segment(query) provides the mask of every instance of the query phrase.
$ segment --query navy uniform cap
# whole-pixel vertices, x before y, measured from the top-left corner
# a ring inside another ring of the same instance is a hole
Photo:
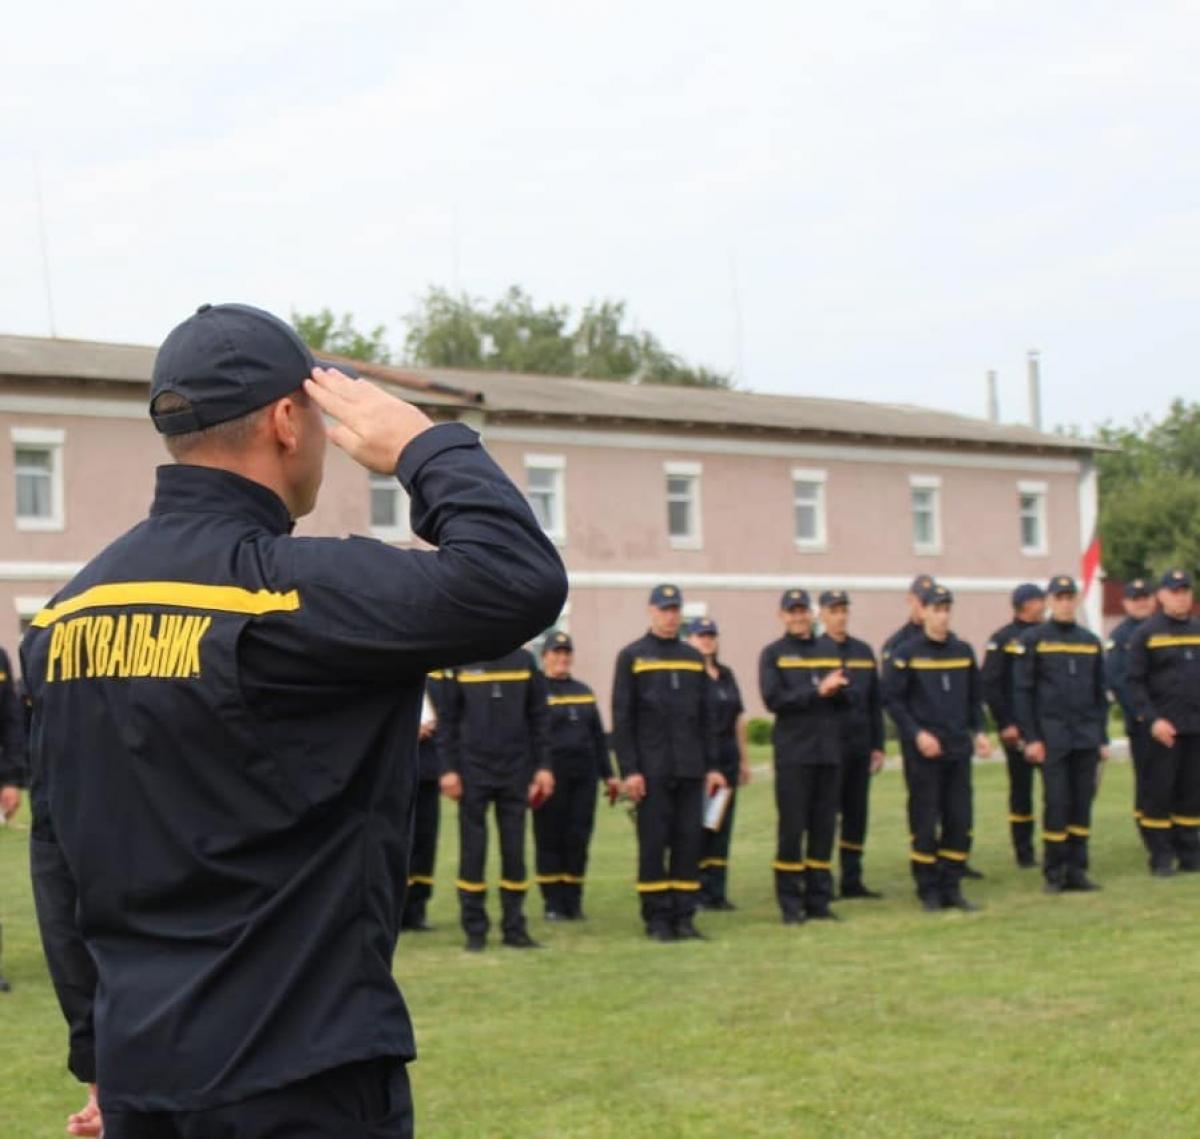
[[[913,578],[908,591],[920,599],[924,592],[936,584],[934,578],[927,574],[920,574]]]
[[[1011,603],[1014,608],[1019,608],[1029,601],[1045,599],[1046,593],[1036,583],[1026,582],[1016,587],[1011,594]]]
[[[1061,574],[1051,577],[1046,590],[1049,595],[1078,594],[1078,585],[1070,575]]]
[[[573,651],[574,648],[572,639],[568,634],[562,631],[556,631],[547,636],[544,642],[544,651]]]
[[[953,594],[948,588],[931,581],[929,585],[918,596],[923,605],[953,604]]]
[[[824,608],[830,608],[835,606],[850,605],[850,599],[848,593],[843,590],[826,590],[820,594],[819,601],[819,605]]]
[[[780,603],[780,608],[785,611],[800,607],[811,608],[810,596],[805,589],[788,589],[783,594]]]
[[[690,635],[719,635],[719,630],[718,624],[713,619],[706,617],[702,617],[692,621],[689,631]]]
[[[197,312],[174,328],[161,345],[154,362],[150,394],[152,420],[160,434],[175,435],[201,430],[248,414],[300,388],[315,366],[334,367],[355,379],[358,374],[353,368],[316,359],[291,326],[264,310],[241,304],[201,305]],[[152,411],[155,398],[169,391],[188,401],[190,408],[156,414]]]
[[[1152,595],[1152,590],[1150,582],[1145,577],[1138,577],[1126,583],[1124,589],[1124,595],[1126,599],[1134,599],[1148,597]]]
[[[1192,588],[1192,577],[1187,572],[1179,569],[1172,569],[1165,573],[1160,583],[1160,588],[1173,590]]]
[[[660,584],[652,589],[649,600],[650,605],[658,609],[680,608],[683,602],[682,593],[676,586],[669,584]]]

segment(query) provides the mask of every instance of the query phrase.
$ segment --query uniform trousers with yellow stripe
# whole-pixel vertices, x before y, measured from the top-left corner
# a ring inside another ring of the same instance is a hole
[[[582,893],[597,804],[597,779],[593,773],[582,776],[556,776],[555,792],[533,815],[536,855],[537,879],[547,911],[569,918],[581,917],[582,910]]]
[[[1033,837],[1035,821],[1033,794],[1036,766],[1025,758],[1023,746],[1003,744],[1008,776],[1010,835],[1015,856],[1019,864],[1028,865],[1034,861]]]
[[[841,762],[839,855],[842,889],[863,887],[863,859],[868,826],[871,779],[871,751],[869,745],[848,743],[843,745]]]
[[[777,847],[774,874],[777,900],[785,920],[805,913],[817,915],[827,911],[832,897],[832,851],[837,819],[841,781],[840,765],[836,763],[805,763],[776,761],[774,781],[778,820]]]
[[[910,783],[910,818],[913,828],[911,850],[912,868],[918,895],[924,901],[946,901],[958,895],[971,844],[972,814],[972,796],[971,765],[969,758],[926,758],[906,743],[905,750],[909,761]]]
[[[440,790],[437,780],[422,780],[418,784],[414,815],[414,825],[404,910],[400,928],[412,929],[424,924],[426,908],[434,886],[434,872],[440,817]]]
[[[1092,805],[1095,796],[1099,753],[1098,749],[1075,749],[1067,751],[1048,752],[1043,765],[1044,814],[1043,819],[1044,874],[1047,882],[1068,885],[1087,869]]]
[[[502,909],[502,929],[505,937],[517,936],[527,931],[523,907],[528,885],[525,858],[525,826],[528,786],[525,781],[502,784],[491,784],[464,777],[463,793],[459,805],[460,854],[458,888],[462,929],[468,934],[486,934],[490,924],[485,905],[487,889],[485,873],[487,845],[487,809],[493,805],[499,834],[501,862],[500,894]]]
[[[671,928],[678,922],[691,919],[697,908],[700,886],[698,866],[702,841],[703,779],[686,777],[648,777],[646,781],[646,795],[637,808],[637,826],[639,850],[638,885],[642,917],[649,931]]]
[[[1179,868],[1188,871],[1200,871],[1200,734],[1178,734],[1173,747],[1167,748],[1151,738],[1148,747],[1145,810],[1141,821],[1154,869],[1172,867],[1178,859]]]

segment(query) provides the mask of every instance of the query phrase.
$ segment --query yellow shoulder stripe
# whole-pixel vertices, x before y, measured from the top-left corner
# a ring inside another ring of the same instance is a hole
[[[463,684],[493,682],[513,682],[529,680],[532,674],[530,669],[523,670],[512,670],[502,671],[466,673],[460,672],[457,676],[457,680]]]
[[[1147,642],[1147,648],[1151,650],[1163,648],[1200,645],[1200,635],[1167,635],[1163,634],[1150,637]]]
[[[40,611],[31,622],[34,627],[45,628],[62,618],[84,610],[148,605],[213,611],[258,616],[268,613],[297,611],[301,605],[299,593],[294,589],[284,593],[264,590],[252,591],[238,586],[166,581],[144,581],[140,582],[117,582],[98,585]]]
[[[1037,645],[1036,650],[1038,654],[1047,653],[1086,655],[1097,655],[1101,649],[1096,644],[1082,643],[1058,642],[1041,641]]]
[[[636,658],[633,664],[632,671],[635,675],[646,672],[657,671],[685,671],[702,672],[704,667],[700,661],[681,659],[669,660]]]
[[[925,670],[960,669],[969,668],[973,663],[970,657],[962,657],[960,658],[910,658],[909,664],[913,669]]]
[[[590,694],[586,695],[574,695],[552,696],[548,697],[548,706],[554,706],[577,705],[590,705],[596,703],[596,697]]]

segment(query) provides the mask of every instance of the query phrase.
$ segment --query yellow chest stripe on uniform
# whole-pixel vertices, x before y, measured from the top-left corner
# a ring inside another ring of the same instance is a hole
[[[935,658],[910,658],[908,663],[911,668],[919,670],[965,669],[970,667],[974,661],[968,657],[939,659]]]
[[[0,683],[4,682],[8,679],[8,675],[6,671],[0,670]]]
[[[682,660],[657,660],[637,658],[633,663],[632,670],[633,674],[655,671],[680,671],[699,672],[703,671],[704,666],[700,661]]]
[[[874,669],[876,665],[875,661],[868,658],[856,659],[850,659],[845,662],[845,667],[853,669]]]
[[[462,684],[493,682],[512,682],[523,681],[531,679],[531,669],[519,670],[467,673],[460,672],[457,676],[457,680]]]
[[[1193,634],[1187,635],[1167,635],[1163,634],[1150,637],[1147,642],[1147,648],[1153,650],[1162,648],[1192,646],[1200,645],[1200,635]]]
[[[839,668],[843,664],[839,658],[823,658],[781,657],[776,660],[777,667],[784,669],[794,669]]]
[[[1085,655],[1097,655],[1100,650],[1099,646],[1094,644],[1061,642],[1044,642],[1037,642],[1036,653],[1059,653]]]
[[[293,612],[301,607],[299,592],[294,589],[287,592],[255,591],[232,585],[220,585],[167,581],[110,582],[92,587],[53,606],[42,609],[30,622],[34,627],[45,628],[62,618],[84,610],[109,607],[160,606],[214,611],[257,616],[277,612]]]
[[[548,697],[548,705],[553,706],[576,705],[589,705],[597,703],[594,695],[584,695],[574,695],[552,696]]]

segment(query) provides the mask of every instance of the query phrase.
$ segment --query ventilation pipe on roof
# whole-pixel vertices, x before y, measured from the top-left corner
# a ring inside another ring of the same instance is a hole
[[[1028,376],[1029,410],[1030,425],[1036,430],[1042,431],[1042,423],[1039,355],[1036,350],[1029,350],[1028,355]]]
[[[996,370],[988,370],[987,375],[987,419],[994,423],[999,421],[999,405],[997,375]]]

